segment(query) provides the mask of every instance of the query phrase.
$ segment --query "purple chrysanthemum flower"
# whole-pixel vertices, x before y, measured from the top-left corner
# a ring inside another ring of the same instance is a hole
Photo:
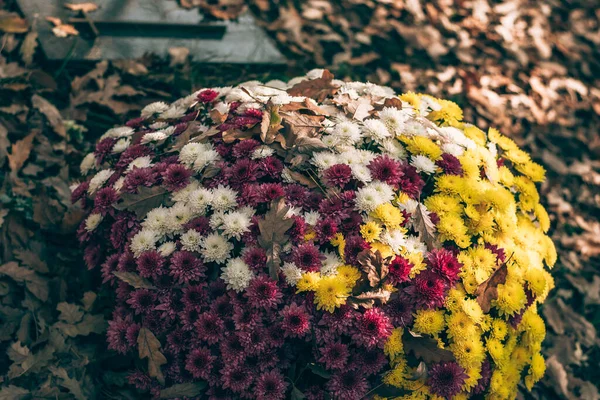
[[[387,156],[379,156],[369,163],[368,167],[374,179],[384,182],[392,186],[397,186],[403,175],[402,167],[400,162],[390,158]]]
[[[323,172],[323,177],[327,185],[335,187],[342,188],[351,181],[352,177],[352,171],[349,165],[343,164],[335,164],[328,168]]]
[[[221,380],[224,388],[229,389],[233,392],[238,394],[243,392],[249,388],[253,382],[253,377],[251,372],[245,365],[237,363],[238,364],[225,364],[224,368],[220,370],[221,374]]]
[[[150,250],[142,253],[137,259],[137,269],[141,277],[149,278],[161,274],[165,261],[164,257],[156,250]]]
[[[181,301],[185,307],[190,307],[195,308],[199,310],[205,303],[207,295],[206,290],[204,284],[197,285],[191,285],[183,288],[183,294],[181,298]]]
[[[190,281],[196,280],[204,276],[206,268],[201,259],[197,257],[191,252],[183,250],[174,253],[171,259],[170,271],[172,276],[182,283],[187,283]]]
[[[305,271],[318,271],[321,266],[321,261],[323,257],[316,246],[311,243],[304,243],[295,248],[292,252],[292,259],[296,266],[301,269]]]
[[[284,399],[288,384],[281,373],[277,370],[274,370],[267,372],[258,377],[255,387],[255,394],[257,398],[268,400],[279,400]]]
[[[432,393],[445,398],[450,398],[459,393],[465,381],[468,377],[463,368],[455,362],[451,361],[452,362],[440,362],[429,367],[427,383]]]
[[[364,397],[368,390],[368,383],[365,376],[360,369],[351,368],[341,371],[333,375],[327,384],[327,388],[335,399],[358,400]]]
[[[117,191],[112,187],[105,187],[98,190],[94,199],[94,206],[95,210],[99,212],[104,213],[117,201],[119,197]]]
[[[253,279],[246,290],[245,295],[248,297],[250,306],[258,309],[269,308],[275,308],[280,302],[283,296],[276,282],[266,276],[260,276]]]
[[[321,355],[318,361],[324,364],[326,369],[336,370],[340,370],[344,368],[347,364],[350,353],[347,345],[340,342],[333,342],[327,344],[320,348],[320,353]]]
[[[459,160],[454,156],[448,153],[444,153],[438,161],[436,161],[436,165],[441,168],[445,174],[456,175],[462,175],[463,171],[462,166]]]
[[[156,300],[156,294],[148,289],[137,289],[130,294],[130,298],[127,300],[127,304],[129,304],[135,312],[135,314],[143,314],[148,313],[154,309]]]
[[[352,335],[352,339],[358,344],[367,348],[382,347],[386,340],[391,334],[393,328],[387,315],[380,308],[372,308],[357,316],[356,321],[356,332]]]
[[[162,174],[164,186],[170,191],[177,191],[182,189],[189,184],[193,171],[192,171],[183,165],[179,164],[170,164]]]
[[[259,247],[253,247],[245,250],[242,256],[245,263],[252,269],[256,271],[260,271],[266,267],[267,258],[265,250]]]
[[[210,349],[203,347],[192,350],[187,356],[186,359],[185,368],[194,378],[198,378],[208,380],[211,371],[216,357],[212,355]]]
[[[108,322],[107,336],[108,348],[114,350],[119,353],[124,354],[128,351],[131,347],[127,340],[127,329],[131,323],[131,321],[118,318]]]
[[[197,321],[193,324],[196,329],[196,334],[199,339],[204,341],[211,345],[217,343],[222,337],[223,332],[224,328],[224,322],[215,314],[211,312],[206,312],[199,315]]]
[[[300,306],[295,303],[293,303],[288,306],[285,306],[280,312],[283,317],[283,323],[282,327],[285,337],[304,337],[310,330],[312,316],[307,312],[306,308]]]

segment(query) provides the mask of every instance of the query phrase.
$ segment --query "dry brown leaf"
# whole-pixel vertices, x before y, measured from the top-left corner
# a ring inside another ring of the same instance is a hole
[[[429,212],[423,204],[419,204],[412,216],[413,220],[412,224],[415,231],[419,234],[419,238],[426,243],[430,250],[431,249],[439,247],[439,244],[436,238],[436,229],[435,225],[431,220]]]
[[[59,25],[54,27],[52,30],[55,36],[64,38],[70,35],[75,36],[79,35],[79,31],[72,25],[68,24],[61,24]]]
[[[258,243],[267,252],[267,265],[270,275],[273,279],[277,280],[279,276],[279,271],[281,263],[280,252],[289,239],[286,233],[294,224],[294,220],[286,217],[289,207],[285,205],[285,198],[279,198],[271,202],[269,211],[265,215],[258,223],[260,234],[258,238]]]
[[[437,340],[434,339],[429,336],[424,336],[414,333],[408,329],[405,329],[403,337],[404,349],[407,354],[413,353],[417,360],[423,361],[427,363],[436,363],[444,361],[455,361],[455,358],[453,354],[450,350],[439,348]]]
[[[27,34],[21,45],[20,51],[21,58],[26,65],[30,65],[33,61],[33,57],[38,44],[37,42],[38,34],[35,30]]]
[[[148,374],[152,377],[156,378],[158,382],[164,385],[165,379],[160,367],[168,362],[167,360],[161,351],[161,345],[159,341],[151,331],[144,327],[139,330],[137,342],[140,359],[148,358]]]
[[[159,186],[155,186],[150,188],[144,187],[140,187],[137,193],[132,194],[130,193],[125,193],[121,195],[122,201],[115,205],[114,208],[118,210],[127,210],[135,213],[138,219],[143,219],[148,212],[153,209],[162,205],[169,196],[169,194],[167,190]]]
[[[32,149],[33,141],[38,132],[34,131],[27,136],[23,139],[18,141],[12,145],[11,150],[11,154],[8,155],[9,166],[12,172],[16,174],[22,167],[29,157]]]
[[[29,29],[29,25],[27,21],[15,13],[11,13],[0,10],[0,31],[8,33],[26,33]]]
[[[59,26],[62,25],[62,22],[60,18],[55,17],[51,16],[48,16],[44,18],[55,26]]]
[[[83,3],[68,3],[64,4],[64,7],[73,11],[81,11],[87,13],[92,12],[98,9],[100,7],[96,4],[91,2],[87,2]]]
[[[56,107],[47,100],[35,94],[32,98],[32,105],[41,112],[45,116],[55,132],[61,137],[66,138],[67,136],[65,127],[63,121],[62,117]]]
[[[503,263],[486,281],[482,282],[475,292],[477,297],[477,301],[485,313],[489,313],[491,306],[491,302],[499,297],[498,296],[497,286],[505,283],[508,271],[507,267],[507,263]]]
[[[360,252],[357,257],[358,265],[359,263],[361,269],[366,275],[371,287],[375,288],[384,282],[389,272],[389,263],[392,257],[384,258],[379,250],[374,253],[371,250],[367,249]]]
[[[308,79],[298,83],[286,91],[293,96],[302,96],[309,97],[318,102],[323,102],[328,97],[333,95],[338,91],[338,87],[332,84],[333,75],[329,70],[325,70],[320,78],[309,80]]]

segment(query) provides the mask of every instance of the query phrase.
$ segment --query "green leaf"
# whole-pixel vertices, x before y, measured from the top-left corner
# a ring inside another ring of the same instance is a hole
[[[159,341],[151,331],[146,328],[141,328],[137,340],[139,355],[141,359],[148,358],[148,372],[151,377],[155,377],[160,384],[164,385],[165,379],[160,367],[167,362],[166,358],[161,352],[161,345]]]
[[[186,396],[189,397],[193,397],[199,395],[206,388],[207,384],[206,382],[189,382],[187,383],[177,384],[165,389],[161,390],[159,398],[162,399],[168,399]]]
[[[317,375],[326,379],[328,379],[331,377],[331,373],[326,370],[321,366],[313,363],[311,363],[306,366],[311,370],[313,374]]]
[[[306,396],[295,386],[294,386],[291,393],[291,400],[302,400],[306,398]]]
[[[155,186],[150,188],[144,187],[139,187],[137,194],[125,193],[121,195],[122,200],[123,201],[113,206],[116,210],[125,210],[134,212],[139,219],[143,219],[148,212],[153,209],[163,205],[170,195],[168,191],[160,186]]]

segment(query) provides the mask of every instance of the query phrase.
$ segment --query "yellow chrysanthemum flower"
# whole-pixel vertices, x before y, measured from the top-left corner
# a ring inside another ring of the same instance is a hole
[[[457,126],[463,118],[463,113],[461,108],[455,103],[451,101],[447,100],[438,99],[434,99],[441,107],[440,109],[431,111],[426,118],[443,126]]]
[[[435,161],[439,159],[443,153],[439,145],[434,142],[430,139],[426,137],[422,136],[413,136],[411,137],[401,136],[400,139],[406,146],[407,150],[412,154],[417,155],[423,155]]]
[[[415,314],[415,318],[413,328],[414,331],[421,334],[432,335],[437,335],[443,330],[445,326],[444,313],[442,310],[426,309],[420,309]]]
[[[507,279],[506,283],[498,285],[498,298],[493,302],[501,315],[507,315],[512,316],[524,307],[526,300],[525,292],[523,287],[518,281]]]
[[[333,313],[335,309],[346,303],[346,299],[350,294],[350,289],[347,285],[345,279],[336,275],[337,276],[327,276],[320,279],[315,290],[314,302],[319,310],[323,309],[331,313]]]
[[[540,353],[537,353],[532,356],[531,364],[529,369],[528,374],[525,379],[525,383],[528,390],[531,390],[534,384],[537,382],[544,376],[546,368],[544,358]]]
[[[404,346],[402,340],[403,332],[404,332],[403,328],[395,328],[390,336],[389,336],[384,345],[384,354],[389,357],[390,360],[394,360],[397,356],[404,353]]]
[[[360,271],[356,268],[352,266],[348,265],[342,265],[337,267],[337,276],[344,279],[345,284],[349,288],[353,288],[357,280],[360,279],[361,275]]]
[[[400,209],[394,206],[390,203],[385,203],[380,205],[371,213],[371,217],[372,217],[382,222],[387,228],[392,229],[398,229],[404,221],[404,217]]]
[[[466,124],[463,130],[463,133],[470,139],[474,141],[477,145],[481,146],[485,146],[487,141],[485,133],[480,129],[473,125]]]
[[[409,104],[410,104],[417,113],[419,112],[421,103],[421,95],[410,91],[399,96],[400,100]]]
[[[503,340],[506,336],[508,333],[509,327],[507,323],[503,320],[501,319],[495,318],[492,323],[492,329],[491,333],[494,338],[499,340]]]
[[[459,364],[465,369],[471,367],[480,365],[483,361],[486,355],[485,349],[480,339],[472,336],[470,337],[466,337],[451,344],[450,349],[454,354]]]
[[[308,291],[313,291],[317,289],[319,282],[322,278],[318,272],[307,272],[302,274],[302,276],[296,284],[297,293]]]
[[[482,322],[484,314],[482,309],[478,302],[474,299],[464,299],[461,304],[463,312],[471,319],[474,323],[479,324]]]
[[[377,239],[378,239],[382,231],[382,227],[377,223],[373,221],[369,221],[362,225],[361,224],[360,232],[365,241],[371,243]]]
[[[516,170],[529,177],[532,181],[536,182],[540,182],[544,181],[546,171],[541,165],[531,161],[515,165]]]

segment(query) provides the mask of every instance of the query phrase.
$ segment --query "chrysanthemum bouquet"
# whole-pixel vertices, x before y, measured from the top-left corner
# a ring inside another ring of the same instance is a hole
[[[271,399],[464,398],[480,395],[495,399],[515,398],[522,377],[528,389],[544,375],[545,365],[540,351],[546,328],[536,309],[554,285],[548,270],[556,260],[555,248],[547,235],[549,217],[540,203],[535,183],[544,180],[544,170],[511,140],[492,128],[485,132],[462,120],[462,110],[453,102],[413,93],[397,96],[391,89],[371,84],[336,81],[328,71],[318,70],[286,83],[275,81],[201,90],[172,104],[154,103],[143,109],[141,116],[107,132],[81,164],[82,173],[91,178],[73,188],[73,201],[81,201],[89,213],[78,231],[88,268],[100,267],[104,283],[115,290],[116,307],[108,331],[108,347],[120,353],[135,352],[143,362],[128,380],[139,389],[157,397],[182,396],[214,399],[245,398]]]

